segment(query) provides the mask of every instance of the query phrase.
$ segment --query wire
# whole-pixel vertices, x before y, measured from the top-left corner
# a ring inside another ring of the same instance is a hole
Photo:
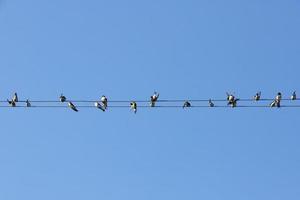
[[[14,106],[16,107],[8,106],[2,106],[1,104],[0,108],[29,108],[27,109],[34,108],[68,108],[68,106],[64,105],[47,105],[29,106]],[[170,105],[166,105],[164,106],[157,106],[153,107],[147,106],[138,106],[138,108],[147,108],[151,109],[160,108],[183,108],[183,106],[179,106],[175,105],[174,106]],[[184,109],[197,108],[211,108],[209,109],[218,108],[232,108],[231,106],[212,106],[214,107],[198,105],[196,106],[187,107]],[[270,106],[262,105],[240,105],[235,107],[234,108],[270,108]],[[300,108],[300,105],[282,105],[279,107],[284,108]],[[131,108],[128,106],[120,105],[118,106],[109,106],[106,108]],[[78,108],[90,108],[97,109],[95,106],[75,106]]]
[[[210,100],[213,102],[225,102],[229,101],[226,99],[164,99],[162,100],[158,100],[155,102],[162,102],[160,103],[167,102],[175,102],[173,103],[189,101],[190,102],[207,102]],[[107,102],[112,103],[129,103],[133,101],[137,102],[138,103],[146,103],[151,101],[149,100],[110,100]],[[29,100],[29,102],[34,103],[62,103],[58,100]],[[98,102],[101,100],[77,100],[73,99],[75,100],[67,100],[67,102],[80,103],[91,103]],[[256,101],[253,99],[240,99],[237,101],[250,102],[268,101],[272,101],[275,99],[269,98],[264,98],[266,99],[261,99],[257,101]],[[300,99],[300,98],[298,98],[294,100],[289,99],[285,98],[287,99],[281,99],[281,101],[299,101]],[[18,102],[23,103],[27,102],[24,100],[19,100]],[[0,103],[7,103],[7,101],[5,101],[1,100]]]

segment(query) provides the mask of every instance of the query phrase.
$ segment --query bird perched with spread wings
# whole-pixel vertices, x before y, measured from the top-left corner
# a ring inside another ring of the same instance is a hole
[[[227,93],[225,94],[227,94],[227,98],[228,104],[226,105],[231,105],[231,107],[236,107],[237,103],[237,101],[240,99],[235,98],[235,96],[231,94]]]
[[[150,98],[150,106],[153,107],[155,106],[155,104],[159,97],[159,93],[155,92],[154,93]]]
[[[78,112],[78,110],[75,105],[71,102],[68,102],[68,105],[73,111]]]
[[[15,107],[17,102],[19,101],[18,98],[17,92],[16,94],[15,92],[11,100],[8,100],[7,98],[7,102],[13,107]]]

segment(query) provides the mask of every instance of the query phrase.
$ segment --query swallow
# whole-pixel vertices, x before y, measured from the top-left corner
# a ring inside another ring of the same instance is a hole
[[[296,91],[294,91],[291,97],[291,100],[297,100]]]
[[[256,101],[259,101],[261,97],[261,92],[257,92],[254,97],[255,102]]]
[[[234,95],[227,93],[226,92],[227,96],[227,101],[228,101],[227,105],[231,105],[232,107],[236,107],[237,101],[240,99],[236,99]]]
[[[209,105],[209,107],[214,107],[215,106],[211,99],[209,99],[209,103],[208,101]]]
[[[17,93],[14,93],[14,95],[12,99],[13,102],[18,102],[18,97]]]
[[[270,105],[270,107],[279,107],[277,108],[281,107],[280,102],[281,104],[282,94],[279,92],[278,92],[274,100]]]
[[[137,109],[137,103],[134,101],[133,100],[130,104],[131,111],[132,109],[136,115]]]
[[[159,93],[155,92],[154,93],[150,98],[150,106],[153,107],[155,106],[155,104],[159,97]]]
[[[104,113],[105,111],[105,110],[99,102],[95,102],[95,104],[94,104],[96,108],[101,109]]]
[[[8,100],[7,98],[7,102],[13,107],[16,107],[16,102],[12,100]]]
[[[183,105],[183,108],[191,107],[191,103],[189,101],[185,101]]]
[[[31,104],[28,99],[27,99],[25,103],[26,103],[26,107],[31,107]]]
[[[108,101],[106,96],[103,95],[101,98],[101,102],[103,106],[103,107],[106,111],[108,105]]]
[[[66,98],[62,93],[59,98],[60,100],[60,102],[65,102],[66,100]]]
[[[78,112],[78,110],[75,105],[71,102],[68,102],[68,105],[73,111]]]

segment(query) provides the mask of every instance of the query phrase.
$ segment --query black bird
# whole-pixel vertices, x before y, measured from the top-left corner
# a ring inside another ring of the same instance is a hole
[[[17,102],[18,102],[18,97],[17,93],[14,93],[14,95],[12,99],[12,101]]]
[[[101,98],[101,102],[103,106],[103,107],[106,111],[108,105],[108,101],[106,96],[103,95]]]
[[[68,102],[68,106],[73,110],[76,112],[78,112],[78,110],[75,105],[71,102]]]
[[[274,100],[270,105],[270,107],[279,107],[277,108],[281,107],[280,102],[281,104],[282,94],[279,92],[278,92]]]
[[[7,98],[7,102],[13,107],[16,107],[16,102],[12,100],[8,100]]]
[[[31,107],[31,104],[27,98],[26,103],[26,107]]]
[[[231,107],[236,107],[237,103],[237,101],[240,99],[236,99],[234,95],[227,93],[226,92],[227,96],[227,101],[228,101],[227,105],[231,105]]]
[[[137,109],[137,103],[134,101],[133,100],[130,104],[131,111],[132,109],[136,115]]]
[[[191,103],[189,101],[185,101],[183,105],[183,108],[190,107],[191,107]]]
[[[96,108],[103,110],[101,111],[105,112],[105,110],[99,102],[95,102],[95,107],[98,107]]]
[[[211,99],[209,99],[209,107],[214,107],[215,106]]]
[[[60,102],[65,102],[66,100],[66,98],[62,93],[60,97],[59,96]]]
[[[154,93],[150,98],[150,106],[153,107],[155,106],[155,104],[159,97],[159,93],[155,92]]]
[[[255,102],[256,101],[259,101],[261,97],[261,92],[257,92],[254,97]]]
[[[294,91],[291,97],[291,100],[296,100],[297,98],[296,91]]]

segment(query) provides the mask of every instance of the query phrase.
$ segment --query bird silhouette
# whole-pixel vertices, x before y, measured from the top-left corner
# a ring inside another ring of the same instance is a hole
[[[257,92],[254,97],[255,102],[256,101],[259,101],[261,97],[261,92]]]
[[[191,107],[191,103],[189,101],[185,101],[183,105],[183,108]]]
[[[68,102],[68,105],[73,111],[78,112],[78,110],[75,105],[71,102]]]
[[[26,103],[26,107],[31,107],[31,104],[27,98]]]
[[[208,101],[209,105],[209,107],[214,107],[215,106],[211,99],[209,99],[209,103]]]
[[[291,100],[296,100],[297,98],[296,91],[294,91],[291,97]]]
[[[159,97],[159,93],[155,92],[154,93],[150,98],[150,106],[153,107],[155,106],[155,104]]]
[[[136,115],[137,109],[137,103],[134,101],[133,100],[130,104],[131,111],[132,109]]]
[[[7,102],[13,107],[16,107],[16,102],[12,100],[8,100],[7,98]]]
[[[105,111],[105,110],[99,102],[95,102],[95,104],[94,104],[96,108],[97,108],[103,111],[104,113]]]
[[[108,103],[107,97],[103,95],[101,98],[101,102],[104,109],[106,110],[107,109]]]
[[[60,100],[60,102],[65,102],[66,100],[66,98],[62,93],[59,98]]]
[[[280,103],[281,103],[282,96],[281,92],[278,92],[274,100],[270,105],[270,107],[279,107],[277,108],[281,107]]]

